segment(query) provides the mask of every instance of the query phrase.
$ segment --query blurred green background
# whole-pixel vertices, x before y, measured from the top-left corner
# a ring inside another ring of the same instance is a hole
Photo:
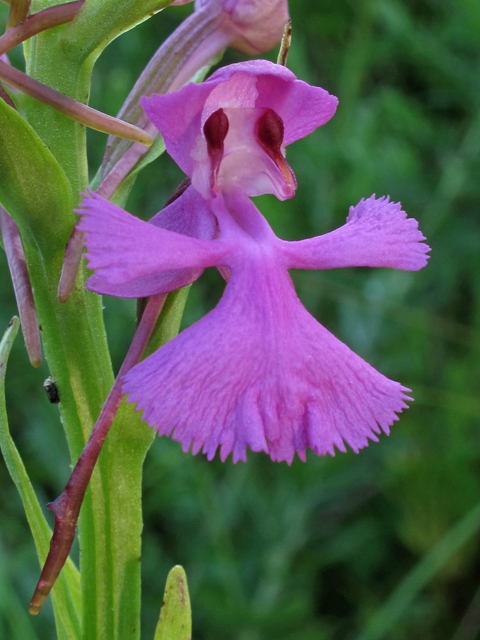
[[[310,453],[306,463],[275,464],[264,454],[250,454],[248,464],[214,461],[181,453],[180,445],[164,438],[155,440],[146,460],[144,489],[143,638],[152,639],[168,570],[178,562],[187,570],[193,607],[195,640],[373,640],[377,638],[424,640],[473,640],[480,635],[480,361],[480,3],[476,0],[290,0],[294,41],[287,64],[299,77],[340,97],[335,119],[289,149],[288,159],[298,178],[298,192],[293,200],[281,203],[269,196],[257,202],[279,236],[291,240],[324,233],[344,223],[349,206],[372,194],[388,194],[418,221],[433,250],[428,267],[417,273],[364,269],[292,273],[300,298],[312,314],[374,367],[413,390],[415,402],[387,436],[357,455],[351,452],[321,459]],[[31,370],[20,336],[10,360],[7,376],[7,401],[12,432],[42,503],[54,499],[63,488],[71,469],[56,407],[50,405],[42,386],[49,369]],[[40,571],[20,501],[4,465],[0,462],[0,638],[8,640],[51,640],[54,636],[51,605],[35,619],[25,612]],[[193,8],[189,5],[167,10],[114,41],[97,62],[91,104],[115,116],[141,69],[162,41]],[[142,172],[127,204],[130,211],[147,219],[160,209],[183,175],[166,155]],[[134,302],[105,298],[105,317],[115,366],[118,370],[134,330]],[[211,269],[191,289],[184,320],[186,327],[214,307],[222,292],[222,279]],[[0,253],[0,327],[5,327],[16,309],[4,252]],[[92,176],[100,163],[107,137],[92,131],[89,135]],[[223,63],[243,59],[233,52],[226,53]],[[8,8],[0,5],[0,21],[3,26]],[[20,52],[13,52],[12,60],[21,67]]]

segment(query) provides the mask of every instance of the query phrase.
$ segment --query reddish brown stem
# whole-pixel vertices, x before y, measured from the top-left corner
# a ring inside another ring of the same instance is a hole
[[[84,247],[85,233],[75,226],[66,246],[65,252],[59,284],[57,292],[57,297],[61,303],[66,303],[73,289],[76,277],[79,269]]]
[[[38,614],[68,557],[74,539],[79,513],[89,481],[103,445],[121,402],[123,395],[122,388],[123,378],[132,367],[139,362],[152,333],[166,298],[166,294],[159,294],[150,298],[124,362],[87,443],[78,461],[62,494],[52,503],[47,506],[55,515],[54,532],[51,540],[49,553],[28,610],[33,615]]]
[[[18,24],[10,28],[0,39],[0,55],[10,50],[20,43],[47,29],[71,22],[78,13],[86,0],[77,0],[77,1],[60,5],[54,6],[38,12],[26,18]]]
[[[84,125],[99,131],[142,143],[148,146],[152,144],[153,139],[140,128],[107,115],[64,95],[0,60],[0,80],[39,101],[51,107]]]

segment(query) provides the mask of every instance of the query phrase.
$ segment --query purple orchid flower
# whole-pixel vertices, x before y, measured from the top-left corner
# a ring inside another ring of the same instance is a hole
[[[295,243],[278,239],[249,196],[272,192],[281,200],[294,196],[295,176],[285,160],[285,147],[331,119],[338,101],[325,91],[297,80],[291,71],[263,60],[224,67],[202,85],[188,85],[177,93],[143,100],[145,111],[163,135],[168,152],[193,181],[182,196],[154,218],[155,226],[141,221],[95,194],[83,201],[81,228],[86,234],[89,266],[97,272],[88,280],[88,288],[99,293],[137,298],[171,290],[195,279],[205,267],[218,266],[228,281],[222,300],[214,310],[126,374],[123,389],[144,413],[144,419],[162,435],[170,435],[195,454],[201,450],[211,459],[219,447],[222,461],[233,452],[233,461],[246,460],[246,448],[266,451],[273,460],[292,462],[296,450],[303,461],[308,447],[320,455],[345,450],[345,443],[357,452],[398,419],[397,414],[407,407],[409,390],[380,374],[320,325],[299,302],[287,271],[291,268],[324,269],[352,266],[389,267],[416,271],[426,265],[428,248],[415,220],[407,218],[400,205],[374,196],[351,208],[346,225],[328,234]]]

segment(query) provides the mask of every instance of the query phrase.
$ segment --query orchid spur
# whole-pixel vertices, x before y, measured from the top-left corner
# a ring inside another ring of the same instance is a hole
[[[351,208],[345,226],[325,235],[297,242],[280,241],[249,197],[272,192],[281,200],[294,196],[295,176],[285,160],[285,147],[332,118],[338,101],[325,91],[298,80],[288,69],[265,61],[254,61],[223,68],[201,85],[189,84],[177,93],[143,100],[145,111],[164,137],[167,150],[192,180],[192,187],[148,224],[140,221],[94,193],[82,202],[80,227],[86,234],[89,265],[96,273],[88,280],[88,289],[104,294],[138,298],[167,292],[196,279],[204,268],[216,265],[227,279],[226,290],[217,308],[126,374],[123,388],[145,419],[160,435],[171,435],[195,454],[201,450],[211,459],[219,447],[222,461],[233,452],[233,461],[246,460],[246,448],[269,453],[273,460],[292,462],[295,450],[303,461],[308,447],[320,455],[345,450],[345,442],[356,452],[392,424],[407,404],[409,390],[383,376],[322,327],[299,303],[287,271],[292,268],[323,269],[352,266],[388,267],[415,271],[426,265],[428,249],[416,221],[408,218],[399,205],[373,196]]]

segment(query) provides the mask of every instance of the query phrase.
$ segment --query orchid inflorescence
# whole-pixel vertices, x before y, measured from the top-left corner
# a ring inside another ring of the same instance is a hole
[[[79,121],[111,134],[94,189],[86,190],[76,211],[81,220],[70,228],[58,293],[60,302],[70,305],[85,243],[90,276],[85,287],[96,294],[148,300],[129,352],[92,431],[81,431],[86,443],[64,492],[49,507],[56,515],[50,550],[30,608],[37,614],[68,557],[85,493],[101,450],[124,394],[159,435],[171,436],[194,454],[202,451],[210,461],[219,450],[220,460],[247,461],[247,448],[291,464],[296,453],[305,462],[308,448],[320,456],[350,449],[357,452],[391,426],[408,404],[410,390],[379,373],[319,324],[300,303],[288,272],[292,269],[330,269],[344,267],[385,267],[416,271],[426,265],[429,248],[415,221],[387,197],[370,197],[351,207],[345,225],[324,235],[291,243],[278,238],[251,198],[271,193],[281,201],[294,197],[297,187],[296,175],[286,160],[286,147],[330,121],[339,101],[323,89],[306,84],[285,67],[290,32],[287,26],[279,59],[282,65],[257,59],[222,67],[202,83],[189,82],[228,45],[252,55],[277,45],[289,17],[286,1],[254,2],[246,0],[195,0],[195,12],[159,49],[136,83],[116,119],[105,116],[10,67],[7,58],[0,62],[0,79]],[[207,267],[217,267],[227,284],[217,308],[141,361],[168,294],[194,283]],[[188,179],[172,200],[147,224],[109,200],[132,178],[142,162],[161,153],[161,142]],[[0,207],[0,222],[30,359],[38,367],[41,351],[34,299],[21,240],[22,228]],[[30,3],[12,3],[11,28],[0,42],[0,53],[43,30],[77,20],[89,2],[54,6],[26,18]],[[69,395],[62,390],[62,404],[67,407]],[[156,140],[150,151],[144,146]]]

